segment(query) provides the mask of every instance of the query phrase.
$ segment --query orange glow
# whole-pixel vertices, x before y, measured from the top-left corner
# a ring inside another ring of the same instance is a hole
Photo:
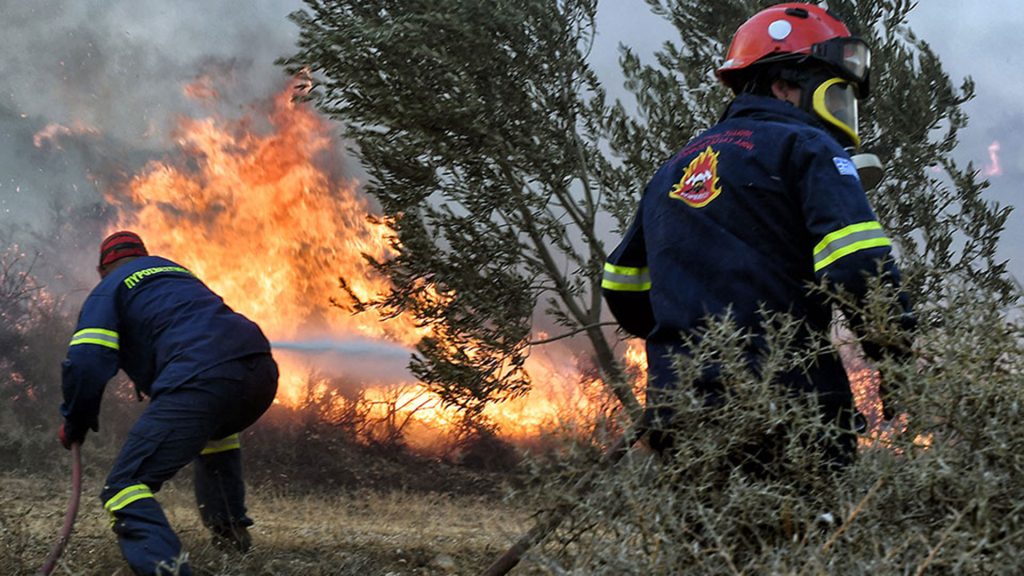
[[[329,298],[338,294],[338,276],[346,277],[359,297],[370,298],[387,287],[362,259],[363,252],[380,259],[388,256],[390,231],[384,224],[368,222],[369,204],[355,192],[356,182],[333,179],[321,165],[324,156],[336,155],[328,126],[308,108],[291,103],[289,90],[275,97],[266,135],[247,131],[252,119],[224,123],[213,119],[183,120],[176,140],[186,162],[154,162],[133,179],[126,193],[107,196],[125,215],[117,225],[139,231],[154,253],[168,255],[185,264],[223,296],[231,306],[256,319],[273,338],[307,337],[310,331],[344,332],[411,344],[421,336],[408,319],[353,318],[330,309]]]
[[[885,447],[892,448],[899,452],[900,450],[893,447],[893,440],[908,429],[908,414],[899,414],[891,422],[884,422],[883,407],[879,394],[879,386],[881,382],[880,373],[876,370],[866,367],[848,373],[854,397],[855,404],[860,412],[866,417],[868,424],[867,433],[859,437],[859,445],[863,447]],[[933,435],[917,435],[912,442],[915,446],[926,449],[931,446],[934,440]]]
[[[635,339],[628,341],[628,346],[624,356],[628,376],[632,378],[634,383],[633,392],[642,406],[646,401],[646,377],[648,365],[645,346],[643,341]]]
[[[989,163],[984,170],[984,176],[991,177],[1003,175],[1003,171],[1001,167],[999,153],[1001,149],[1000,143],[997,141],[993,141],[987,148],[989,156]]]
[[[370,205],[356,190],[357,182],[334,176],[340,159],[329,125],[309,108],[292,102],[290,89],[275,96],[261,132],[252,116],[231,121],[214,118],[182,120],[175,136],[180,159],[151,162],[126,188],[108,193],[108,201],[119,208],[122,216],[117,226],[138,231],[154,254],[165,255],[190,268],[224,298],[230,306],[258,322],[272,340],[293,340],[335,334],[358,336],[411,345],[424,334],[406,317],[385,320],[371,311],[355,316],[330,306],[330,297],[340,295],[338,277],[345,277],[359,298],[370,299],[385,290],[387,283],[373,274],[362,253],[379,259],[389,257],[391,231],[386,225],[369,221]],[[283,358],[280,402],[297,403],[304,374],[297,359]]]
[[[184,87],[183,91],[186,96],[195,100],[205,101],[218,99],[220,95],[215,86],[215,78],[208,75],[203,75],[198,78]]]
[[[231,306],[258,323],[273,342],[325,339],[358,339],[410,350],[427,333],[406,316],[385,319],[371,309],[356,316],[330,305],[331,298],[342,296],[337,278],[344,277],[356,296],[367,301],[388,290],[387,281],[377,276],[362,255],[384,260],[392,255],[393,234],[386,223],[367,219],[374,211],[355,181],[340,176],[343,163],[331,125],[307,106],[292,101],[293,87],[276,94],[264,116],[228,120],[215,117],[182,120],[175,134],[176,155],[149,164],[122,189],[108,191],[106,199],[120,211],[116,228],[138,231],[152,253],[168,257],[188,267]],[[535,352],[526,365],[535,387],[528,396],[488,408],[485,415],[499,426],[499,433],[512,439],[530,436],[566,417],[578,422],[604,408],[600,381],[582,376],[571,353]],[[458,423],[460,415],[445,407],[407,374],[378,377],[371,368],[360,374],[360,410],[405,431],[411,445],[428,445]],[[301,406],[311,396],[321,400],[332,397],[327,385],[319,384],[309,391],[310,374],[319,370],[306,356],[274,348],[282,373],[277,402],[293,407]],[[189,86],[188,93],[199,98],[213,98],[217,91],[205,80]],[[346,356],[335,361],[343,366],[351,361]],[[404,367],[408,354],[401,360],[390,359]]]
[[[880,374],[872,368],[863,368],[848,373],[855,404],[860,412],[866,417],[870,429],[876,429],[883,419],[883,407],[879,394]]]

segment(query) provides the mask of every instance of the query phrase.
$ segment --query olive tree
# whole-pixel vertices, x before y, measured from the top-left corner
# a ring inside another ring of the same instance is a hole
[[[596,1],[580,0],[465,1],[311,0],[292,17],[301,30],[297,53],[282,63],[310,77],[308,99],[338,121],[370,176],[366,187],[395,231],[395,258],[375,263],[393,282],[393,290],[371,305],[411,314],[431,330],[413,362],[414,372],[447,400],[471,411],[529,388],[523,366],[538,316],[559,325],[564,335],[584,334],[598,366],[622,403],[635,413],[636,404],[613,354],[616,335],[603,326],[598,283],[603,259],[602,226],[620,230],[628,224],[643,186],[658,164],[719,117],[730,96],[713,77],[737,26],[772,0],[646,0],[645,5],[679,31],[650,61],[622,45],[620,63],[631,102],[610,102],[587,58],[595,36]],[[971,79],[954,84],[931,47],[908,27],[911,0],[833,0],[828,6],[873,47],[873,95],[862,108],[863,148],[880,156],[888,173],[869,198],[894,243],[906,286],[920,320],[912,360],[884,360],[877,366],[898,388],[894,396],[905,415],[842,476],[814,472],[815,455],[797,440],[785,445],[791,463],[783,481],[752,478],[722,465],[724,450],[765,431],[765,418],[815,425],[801,402],[779,401],[770,382],[742,366],[725,366],[749,393],[736,395],[734,410],[710,414],[684,392],[678,409],[694,427],[673,458],[628,457],[592,483],[590,497],[564,490],[564,482],[591,465],[588,450],[540,475],[537,507],[565,512],[570,521],[529,558],[537,573],[669,573],[688,565],[695,573],[923,571],[938,567],[953,573],[1019,572],[1024,516],[1016,502],[1022,498],[1022,329],[1014,313],[1021,293],[995,252],[1010,209],[987,200],[977,170],[954,159],[959,133],[968,123],[961,106],[975,95]],[[708,357],[721,359],[743,337],[724,324],[707,327]],[[785,331],[775,331],[772,345],[785,349]],[[699,354],[679,374],[697,373]]]
[[[595,0],[489,2],[377,0],[373,1],[312,1],[291,17],[301,29],[298,53],[283,62],[290,70],[310,75],[309,98],[325,113],[337,119],[369,175],[365,190],[377,200],[394,234],[395,258],[373,263],[392,283],[391,291],[369,305],[412,315],[431,331],[418,345],[411,367],[414,374],[448,402],[474,413],[490,402],[523,394],[531,385],[523,364],[535,340],[533,326],[537,311],[560,331],[543,340],[583,335],[598,368],[622,404],[634,413],[638,404],[614,354],[612,332],[602,325],[600,270],[606,254],[599,233],[612,168],[602,123],[607,114],[603,87],[586,59],[594,38]]]

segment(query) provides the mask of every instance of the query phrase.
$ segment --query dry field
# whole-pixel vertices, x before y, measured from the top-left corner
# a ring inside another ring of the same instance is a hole
[[[196,574],[211,576],[244,575],[450,575],[477,574],[529,525],[528,513],[512,509],[495,496],[467,496],[399,491],[354,493],[290,494],[286,487],[250,487],[249,508],[257,524],[251,529],[255,547],[245,555],[213,548],[196,512],[187,473],[178,475],[157,495],[189,552]],[[59,532],[67,500],[69,480],[57,477],[16,477],[7,471],[0,476],[0,575],[36,574]],[[72,539],[54,575],[129,575],[97,498],[102,478],[87,476],[84,481],[82,504]]]

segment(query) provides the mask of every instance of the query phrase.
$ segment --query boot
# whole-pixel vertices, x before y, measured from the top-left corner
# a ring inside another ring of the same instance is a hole
[[[244,554],[251,548],[252,542],[251,537],[247,529],[244,525],[233,525],[231,526],[214,526],[210,528],[213,534],[212,541],[213,545],[218,548],[224,550],[231,549]]]

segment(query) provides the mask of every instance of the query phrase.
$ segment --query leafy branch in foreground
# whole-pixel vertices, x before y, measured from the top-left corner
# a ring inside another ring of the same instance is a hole
[[[282,62],[291,72],[305,71],[311,78],[309,97],[324,112],[339,121],[371,177],[365,188],[379,203],[395,234],[395,258],[373,263],[392,283],[391,291],[368,305],[411,314],[432,333],[421,341],[411,365],[414,374],[449,403],[477,413],[486,403],[523,394],[531,384],[524,369],[537,308],[543,307],[544,321],[563,331],[583,333],[595,363],[623,405],[634,413],[638,405],[615,357],[610,333],[602,328],[599,274],[605,255],[598,228],[606,186],[602,175],[611,165],[603,153],[600,120],[606,113],[603,89],[586,59],[594,37],[595,0],[578,0],[481,3],[451,0],[412,2],[390,0],[329,2],[312,0],[291,17],[301,29],[298,53]]]

